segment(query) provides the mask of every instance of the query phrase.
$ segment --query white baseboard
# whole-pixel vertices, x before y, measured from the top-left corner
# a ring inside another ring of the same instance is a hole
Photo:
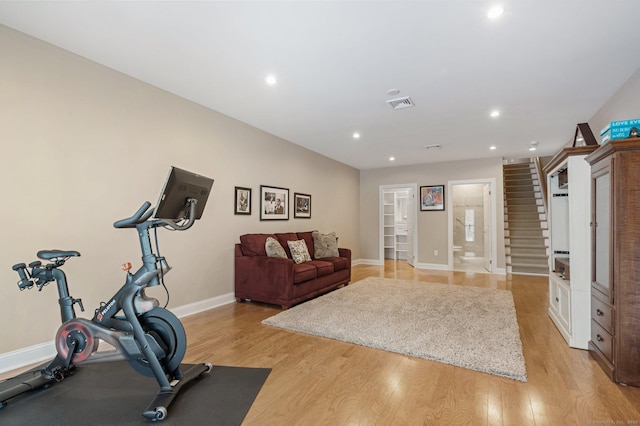
[[[367,265],[382,266],[384,263],[379,260],[375,259],[355,259],[357,260],[352,260],[352,266],[359,265]]]
[[[49,342],[43,343],[5,353],[0,354],[0,373],[2,373],[33,364],[46,361],[56,356],[56,352],[53,340]]]
[[[47,342],[1,354],[0,355],[0,373],[4,373],[19,368],[51,359],[56,355],[54,341]],[[231,303],[235,301],[234,293],[228,293],[223,295],[185,305],[175,308],[170,309],[177,317],[181,318]]]
[[[417,263],[413,266],[418,269],[424,269],[439,270],[448,271],[450,270],[447,264],[439,264],[421,263]]]
[[[215,297],[174,308],[169,309],[178,317],[181,318],[218,307],[235,302],[235,297],[233,292]]]
[[[448,264],[441,264],[421,263],[417,263],[413,266],[417,269],[425,269],[446,271],[450,271]],[[359,265],[369,265],[380,266],[384,264],[384,263],[376,259],[359,259],[352,261],[352,266]],[[507,272],[505,268],[497,268],[495,274],[500,275],[507,275]]]

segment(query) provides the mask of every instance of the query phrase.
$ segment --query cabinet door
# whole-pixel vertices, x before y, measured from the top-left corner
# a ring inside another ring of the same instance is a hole
[[[612,298],[613,294],[611,286],[611,208],[611,169],[610,164],[605,167],[595,169],[592,175],[592,198],[593,202],[592,219],[592,243],[593,247],[592,276],[592,283],[595,288],[606,296],[610,303],[613,302]]]
[[[571,315],[571,304],[570,293],[569,288],[563,285],[558,285],[559,307],[558,305],[559,316],[564,325],[567,330],[571,331],[571,323],[570,319]]]
[[[559,302],[558,285],[554,278],[550,275],[549,286],[549,304],[552,310],[558,313],[559,309]]]

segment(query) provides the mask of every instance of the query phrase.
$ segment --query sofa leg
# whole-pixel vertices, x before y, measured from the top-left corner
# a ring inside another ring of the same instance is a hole
[[[286,310],[290,307],[284,305],[281,305],[282,310]]]
[[[240,298],[236,298],[237,303],[243,303],[244,301],[244,299]]]

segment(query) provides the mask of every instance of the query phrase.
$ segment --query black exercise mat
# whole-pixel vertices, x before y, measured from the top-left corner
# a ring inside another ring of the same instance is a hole
[[[138,425],[142,424],[181,425],[220,425],[228,426],[241,424],[271,370],[263,368],[250,368],[214,366],[212,371],[203,375],[184,387],[169,408],[167,419],[159,423],[155,423],[143,417],[142,413],[151,402],[159,389],[155,379],[138,374],[125,362],[115,362],[80,366],[72,376],[47,388],[28,392],[9,401],[5,407],[0,409],[0,424],[4,426],[23,425],[69,426],[76,425]],[[182,365],[184,371],[190,365]]]

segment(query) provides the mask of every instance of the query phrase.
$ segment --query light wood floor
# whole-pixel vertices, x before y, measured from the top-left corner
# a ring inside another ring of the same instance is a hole
[[[359,265],[352,269],[352,283],[371,276],[476,286],[511,290],[514,298],[526,362],[528,382],[524,383],[461,368],[317,337],[290,332],[262,325],[262,320],[281,311],[278,307],[253,303],[233,304],[183,318],[189,341],[185,362],[210,362],[216,365],[271,368],[271,373],[248,414],[243,425],[497,425],[640,425],[640,389],[613,384],[586,351],[569,348],[547,315],[547,278],[517,275],[499,276],[479,273],[414,270],[404,262],[387,261],[384,267]]]
[[[414,270],[403,262],[387,261],[384,267],[359,265],[353,268],[352,282],[371,276],[477,286],[511,290],[514,297],[529,380],[525,383],[438,363],[326,339],[285,331],[262,325],[260,321],[279,312],[277,307],[249,303],[229,305],[183,319],[189,339],[187,362],[207,361],[219,365],[273,368],[271,373],[245,420],[244,425],[463,425],[557,425],[640,424],[640,389],[613,384],[586,351],[569,348],[547,315],[547,278],[517,275],[500,276],[476,273]]]

